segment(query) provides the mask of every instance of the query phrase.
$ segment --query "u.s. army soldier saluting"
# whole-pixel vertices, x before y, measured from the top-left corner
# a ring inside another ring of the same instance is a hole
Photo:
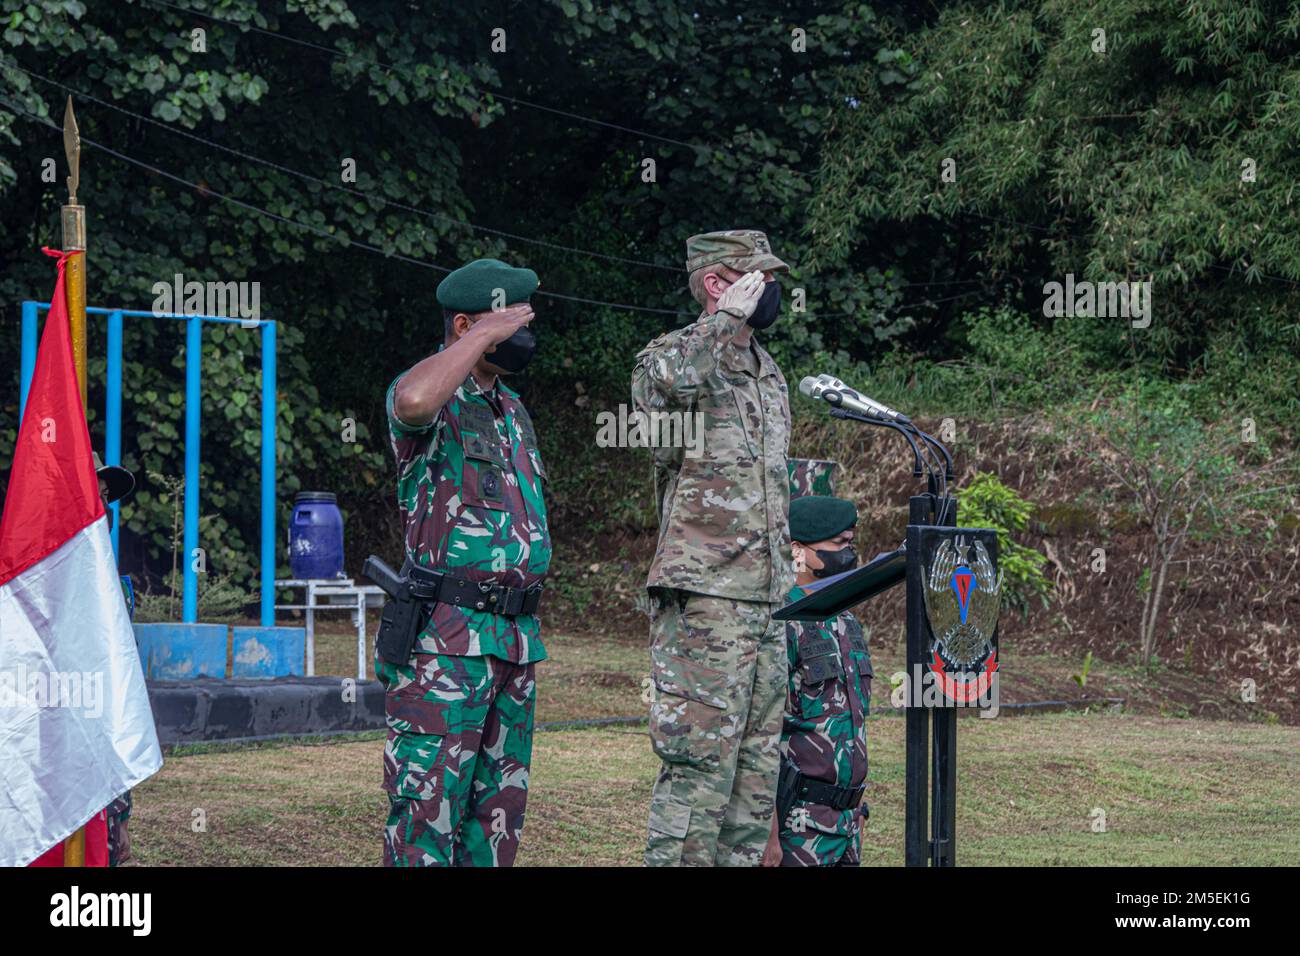
[[[751,335],[776,321],[781,299],[775,273],[788,271],[760,231],[740,230],[695,235],[686,243],[690,290],[705,309],[695,323],[654,340],[639,355],[632,379],[632,403],[641,413],[676,410],[702,415],[703,451],[698,457],[684,456],[682,449],[656,448],[653,474],[659,513],[659,542],[646,585],[651,593],[652,744],[663,763],[653,791],[645,860],[648,865],[756,865],[762,861],[773,814],[787,667],[783,626],[770,620],[771,610],[781,605],[794,580],[788,526],[788,387],[778,367]]]

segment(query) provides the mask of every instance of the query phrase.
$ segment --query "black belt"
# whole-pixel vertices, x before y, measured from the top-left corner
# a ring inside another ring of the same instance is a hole
[[[544,586],[540,583],[527,588],[517,588],[485,582],[475,582],[444,572],[437,572],[422,566],[408,564],[404,569],[415,586],[415,597],[420,600],[441,602],[465,608],[508,616],[536,614]]]
[[[857,807],[862,800],[865,790],[865,784],[854,787],[842,787],[809,778],[796,770],[793,791],[795,799],[841,811]]]

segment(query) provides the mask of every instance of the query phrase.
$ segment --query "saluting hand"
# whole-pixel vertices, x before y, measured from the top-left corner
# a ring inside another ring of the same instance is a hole
[[[717,307],[719,311],[729,311],[747,320],[754,312],[764,290],[764,274],[760,269],[745,274],[723,292],[718,301]]]
[[[530,323],[535,316],[530,304],[521,303],[487,313],[474,324],[473,328],[485,337],[486,345],[494,346],[508,339],[520,328]]]

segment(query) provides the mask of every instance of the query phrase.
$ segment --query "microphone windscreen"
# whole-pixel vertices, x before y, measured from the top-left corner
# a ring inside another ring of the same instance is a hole
[[[813,392],[813,388],[819,383],[818,379],[811,376],[809,376],[802,379],[799,385],[799,390],[801,394],[810,397],[814,397]]]

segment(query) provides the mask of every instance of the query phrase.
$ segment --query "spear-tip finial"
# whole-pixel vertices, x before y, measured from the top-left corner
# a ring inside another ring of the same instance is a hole
[[[63,138],[70,174],[67,180],[69,195],[69,205],[77,205],[76,195],[79,184],[80,137],[73,109],[72,98],[68,95],[63,125]]]

